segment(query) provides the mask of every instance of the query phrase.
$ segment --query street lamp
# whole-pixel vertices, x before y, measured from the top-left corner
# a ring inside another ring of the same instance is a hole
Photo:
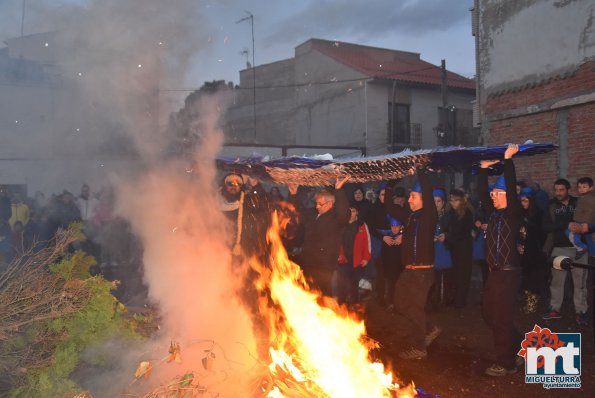
[[[252,61],[253,83],[253,128],[254,140],[256,143],[256,88],[255,65],[255,55],[254,32],[254,18],[253,14],[248,11],[244,11],[249,15],[246,17],[242,18],[235,23],[237,24],[249,20],[251,24],[252,42]]]

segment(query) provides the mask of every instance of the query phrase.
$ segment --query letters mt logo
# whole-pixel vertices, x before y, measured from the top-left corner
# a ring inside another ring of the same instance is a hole
[[[548,329],[535,325],[532,331],[526,333],[518,355],[525,359],[526,383],[542,383],[545,388],[580,388],[581,362],[581,333],[555,333]]]

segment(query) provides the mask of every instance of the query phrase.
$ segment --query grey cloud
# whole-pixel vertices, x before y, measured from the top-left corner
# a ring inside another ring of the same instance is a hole
[[[322,0],[313,3],[301,12],[293,15],[273,25],[268,34],[263,40],[265,45],[270,46],[283,41],[296,44],[310,37],[315,37],[331,39],[343,36],[349,36],[363,39],[396,33],[413,35],[418,36],[444,30],[466,21],[470,21],[469,9],[472,4],[471,0],[465,1],[437,0],[430,1],[420,0],[407,2],[403,1],[386,0],[367,2],[336,0]]]

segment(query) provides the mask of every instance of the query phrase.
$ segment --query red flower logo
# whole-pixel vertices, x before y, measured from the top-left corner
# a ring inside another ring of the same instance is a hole
[[[549,347],[555,350],[561,347],[565,346],[566,342],[559,340],[557,333],[552,333],[550,329],[546,328],[542,328],[537,325],[536,324],[531,332],[527,333],[525,338],[521,344],[521,350],[516,354],[526,359],[527,352],[527,348],[532,347],[538,349],[542,347]],[[537,368],[542,368],[544,365],[544,358],[540,355],[537,362]],[[555,358],[557,362],[559,357]]]

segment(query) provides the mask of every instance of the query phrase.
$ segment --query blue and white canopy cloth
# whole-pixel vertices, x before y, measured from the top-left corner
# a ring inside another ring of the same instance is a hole
[[[247,175],[263,181],[279,184],[292,183],[305,186],[322,186],[333,185],[335,181],[347,175],[351,176],[350,182],[366,182],[392,180],[415,174],[416,168],[420,166],[439,172],[459,172],[477,169],[481,160],[502,159],[507,145],[487,147],[443,147],[413,151],[407,150],[397,153],[368,157],[336,160],[318,157],[285,157],[273,159],[257,156],[246,158],[230,158],[218,157],[216,161],[218,168],[224,171]],[[514,157],[531,156],[548,153],[558,147],[553,144],[526,143],[519,146],[520,150]],[[492,174],[499,174],[498,165],[491,169]]]

